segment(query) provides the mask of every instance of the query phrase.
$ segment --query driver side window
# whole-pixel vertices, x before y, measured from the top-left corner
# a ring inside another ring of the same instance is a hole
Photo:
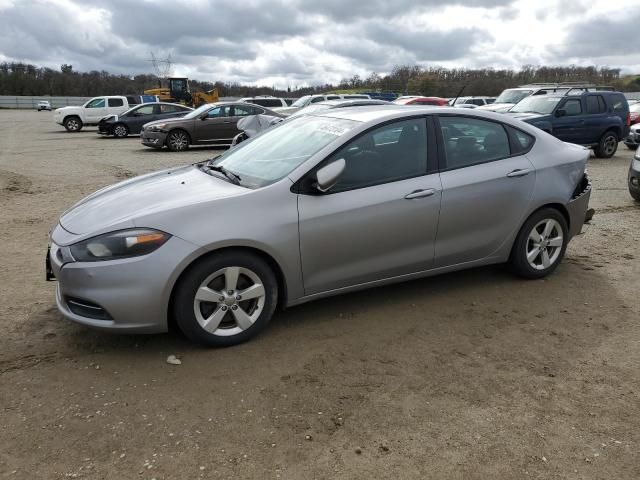
[[[427,174],[427,135],[425,118],[417,118],[388,124],[370,131],[354,139],[331,156],[325,164],[344,158],[346,164],[345,169],[337,183],[328,193],[334,193],[386,183]]]
[[[85,108],[103,108],[105,105],[105,99],[103,98],[97,98],[88,103]]]

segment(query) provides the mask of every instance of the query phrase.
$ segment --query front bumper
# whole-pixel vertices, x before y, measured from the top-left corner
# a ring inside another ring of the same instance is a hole
[[[168,133],[162,132],[156,132],[144,130],[142,131],[140,136],[142,144],[146,146],[157,148],[161,148],[164,146],[167,134]]]
[[[571,238],[581,233],[581,230],[583,225],[587,219],[587,212],[592,188],[591,183],[587,175],[585,174],[580,184],[574,193],[572,198],[567,205],[567,209],[569,214],[570,220],[569,237]]]
[[[97,133],[100,135],[111,135],[113,134],[113,130],[111,125],[110,124],[102,123],[98,123],[98,128]]]
[[[60,247],[55,243],[56,237],[54,230],[49,256],[53,273],[58,281],[56,296],[57,307],[64,317],[77,323],[99,329],[127,333],[158,333],[167,331],[169,301],[174,282],[189,258],[197,251],[197,247],[177,237],[172,237],[162,246],[150,254],[143,256],[117,260],[98,262],[80,262],[64,263],[69,257],[65,247]]]
[[[640,144],[640,131],[630,131],[629,135],[624,138],[624,142],[626,146],[633,147],[638,147]]]

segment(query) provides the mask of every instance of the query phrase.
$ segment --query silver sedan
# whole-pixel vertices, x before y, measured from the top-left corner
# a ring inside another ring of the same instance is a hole
[[[103,189],[87,197],[63,214],[52,232],[48,256],[49,274],[57,279],[57,306],[67,319],[104,330],[141,333],[164,332],[174,320],[191,340],[214,347],[232,345],[247,340],[266,327],[277,308],[374,286],[490,264],[508,263],[517,275],[533,279],[547,276],[559,266],[570,239],[582,230],[591,190],[585,171],[589,150],[563,142],[523,122],[490,112],[449,108],[389,106],[336,109],[288,120],[241,144],[215,160],[140,176]]]

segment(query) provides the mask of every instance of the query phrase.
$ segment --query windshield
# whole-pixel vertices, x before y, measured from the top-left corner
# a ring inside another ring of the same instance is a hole
[[[291,106],[292,107],[302,108],[303,107],[307,104],[308,100],[312,97],[309,95],[305,95],[307,96],[304,96],[295,101]]]
[[[199,115],[207,111],[211,108],[211,105],[205,104],[194,110],[190,112],[182,118],[187,119],[197,118]]]
[[[316,105],[310,105],[292,114],[289,118],[291,118],[303,115],[314,113],[325,110],[331,107],[329,106],[331,105],[318,104],[314,104]]]
[[[561,99],[560,97],[534,96],[526,97],[516,105],[511,108],[510,112],[515,113],[527,113],[550,114]]]
[[[251,188],[256,188],[271,184],[283,178],[320,150],[359,124],[357,121],[328,117],[302,116],[291,121],[286,121],[249,141],[241,144],[214,160],[212,164],[220,166],[240,176],[242,180],[242,185]]]
[[[531,90],[508,89],[503,91],[500,95],[495,101],[495,103],[512,103],[514,104],[519,102],[526,97],[532,94],[534,92]]]

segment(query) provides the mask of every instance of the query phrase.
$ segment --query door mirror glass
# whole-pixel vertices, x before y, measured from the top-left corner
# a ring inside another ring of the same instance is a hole
[[[556,111],[555,116],[557,117],[561,117],[566,116],[566,110],[562,109],[560,109]]]
[[[316,178],[317,182],[315,186],[320,192],[326,192],[335,185],[345,169],[346,163],[343,157],[323,167],[316,172]]]
[[[204,120],[208,118],[209,116],[209,112],[206,112],[202,113],[199,117],[200,120]]]

